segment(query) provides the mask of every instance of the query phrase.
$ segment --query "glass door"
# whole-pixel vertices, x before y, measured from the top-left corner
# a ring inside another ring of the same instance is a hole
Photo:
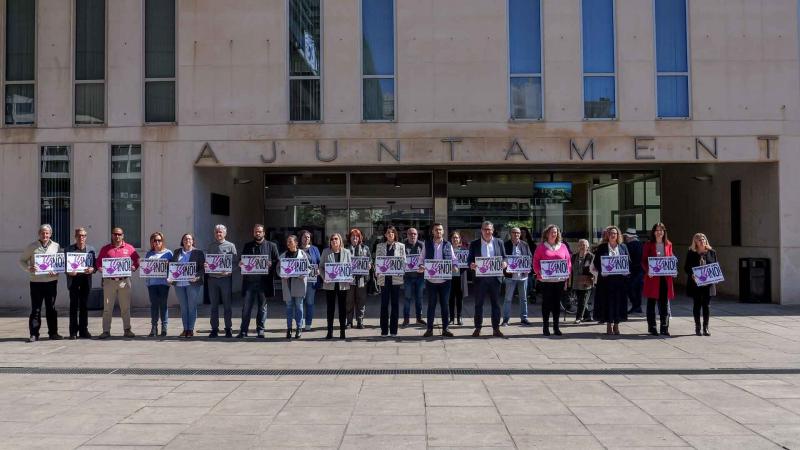
[[[386,229],[390,225],[395,226],[400,234],[400,240],[405,239],[405,231],[412,227],[417,228],[420,239],[426,240],[433,221],[433,207],[431,199],[422,199],[415,201],[406,200],[400,201],[352,200],[349,215],[350,223],[349,228],[359,228],[364,236],[364,240],[372,247],[378,242],[382,240]]]
[[[288,235],[295,235],[301,230],[308,230],[312,235],[312,243],[323,248],[327,246],[327,239],[332,233],[339,232],[344,236],[347,232],[348,220],[346,204],[345,200],[331,199],[302,201],[300,205],[288,203],[297,203],[292,201],[282,202],[274,201],[268,202],[265,214],[265,225],[267,229],[268,239],[276,243],[281,251],[285,250],[285,240]]]

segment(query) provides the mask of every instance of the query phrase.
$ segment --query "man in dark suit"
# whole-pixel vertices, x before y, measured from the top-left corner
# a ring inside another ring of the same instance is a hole
[[[491,319],[493,331],[493,336],[503,337],[503,333],[499,330],[501,312],[499,303],[500,287],[504,277],[501,275],[496,277],[476,277],[474,282],[476,291],[475,310],[475,329],[472,336],[480,336],[483,319],[483,304],[487,297],[491,300]],[[499,239],[493,237],[494,228],[492,222],[484,221],[481,227],[481,238],[471,242],[469,247],[468,264],[472,270],[476,270],[475,257],[495,257],[499,256],[505,258],[505,252],[503,242]],[[506,261],[502,262],[502,269],[506,268]]]
[[[257,325],[257,338],[264,338],[264,330],[267,317],[267,307],[266,298],[275,296],[273,282],[279,263],[279,254],[276,244],[265,239],[265,227],[258,223],[253,230],[254,240],[245,244],[242,251],[242,255],[268,255],[271,263],[268,274],[262,275],[247,275],[242,277],[242,293],[244,301],[241,319],[240,333],[237,338],[247,337],[253,303],[257,303],[258,308],[256,321]]]
[[[643,250],[643,243],[638,240],[637,231],[635,228],[627,228],[623,236],[624,240],[629,252],[631,261],[630,268],[630,274],[628,288],[628,297],[631,306],[627,314],[642,313],[642,294],[644,279],[644,271],[641,263]]]

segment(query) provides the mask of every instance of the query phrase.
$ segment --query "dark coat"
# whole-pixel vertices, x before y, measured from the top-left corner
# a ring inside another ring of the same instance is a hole
[[[469,248],[468,264],[471,264],[475,262],[475,258],[485,256],[481,254],[482,248],[481,238],[471,241]],[[492,238],[492,244],[494,252],[494,256],[500,256],[504,258],[506,255],[503,241],[496,238]],[[502,283],[504,278],[502,275],[498,277],[476,277],[474,282],[479,283],[484,281],[493,280],[499,283]]]
[[[686,290],[688,295],[694,297],[700,294],[704,294],[708,295],[710,291],[711,285],[698,287],[693,278],[693,273],[692,269],[701,265],[701,255],[698,253],[690,249],[687,254],[684,266],[684,271],[687,275],[687,279]],[[705,264],[710,264],[718,262],[717,256],[715,250],[709,249],[705,255]]]
[[[242,290],[244,291],[257,285],[260,287],[265,296],[270,297],[275,295],[273,282],[276,276],[276,271],[279,266],[279,255],[277,246],[272,242],[265,239],[260,244],[254,241],[251,241],[245,244],[242,250],[242,255],[270,255],[271,266],[267,275],[250,275],[242,276]]]

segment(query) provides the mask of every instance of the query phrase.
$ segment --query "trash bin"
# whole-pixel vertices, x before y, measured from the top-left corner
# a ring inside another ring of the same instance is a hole
[[[87,310],[103,310],[103,289],[100,287],[95,287],[90,290],[89,296],[87,302]]]
[[[767,258],[739,258],[739,298],[741,302],[754,303],[771,303],[771,279],[770,260]]]

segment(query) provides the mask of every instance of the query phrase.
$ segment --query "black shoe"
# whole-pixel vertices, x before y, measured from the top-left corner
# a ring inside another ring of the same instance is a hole
[[[300,339],[302,334],[301,333],[301,329],[299,328],[297,328],[295,332],[294,338],[296,339]]]
[[[695,330],[695,334],[698,336],[702,336],[701,329],[699,326],[696,326]]]
[[[227,338],[231,338],[232,336],[232,332],[230,328],[226,328],[225,331],[225,337]]]
[[[353,328],[353,324],[352,321],[348,321],[346,325],[346,328],[349,329]]]
[[[652,327],[648,329],[649,334],[654,336],[658,336],[659,335],[658,330],[654,327]]]
[[[346,339],[346,335],[344,330],[341,330],[340,332],[339,339],[343,340]]]
[[[406,328],[409,324],[410,322],[408,318],[404,318],[404,319],[401,325],[401,328]]]
[[[423,319],[421,317],[417,317],[416,322],[416,324],[421,325],[427,325],[427,322]]]
[[[56,333],[57,334],[53,334],[49,335],[49,339],[52,340],[62,340],[63,338],[62,336]]]
[[[446,329],[442,331],[442,336],[445,337],[454,337],[453,333]]]
[[[504,337],[504,335],[500,330],[499,328],[494,328],[493,331],[492,335],[495,337]]]
[[[257,331],[257,335],[256,337],[260,339],[265,339],[265,334],[264,330],[259,330]]]
[[[39,341],[39,336],[31,335],[27,342],[31,343]]]
[[[463,324],[463,322],[461,318],[459,317],[457,320],[457,325],[462,326]]]
[[[98,339],[106,339],[111,337],[110,332],[105,332],[104,330],[98,337]]]
[[[711,334],[707,327],[706,326],[703,330],[703,335],[706,336],[711,336]]]
[[[364,327],[362,321],[357,321],[357,323],[356,328],[359,329],[364,329]]]
[[[328,331],[328,333],[326,335],[325,339],[329,340],[333,338],[333,333],[332,331]]]
[[[84,339],[89,339],[93,336],[87,331],[86,330],[82,331],[79,331],[78,336],[79,338]]]
[[[550,336],[551,332],[550,334],[549,328],[544,328],[543,331],[543,335],[546,336]]]
[[[246,338],[248,336],[247,332],[241,331],[236,336],[236,338],[240,339],[242,338]]]
[[[628,312],[628,314],[632,314],[634,313],[638,314],[642,314],[643,312],[641,308],[631,308]]]
[[[671,336],[669,332],[667,327],[662,327],[660,333],[662,336]]]
[[[524,326],[530,326],[531,324],[531,322],[527,319],[522,319],[520,323]]]
[[[424,338],[431,337],[433,336],[433,330],[431,329],[427,329],[425,333],[423,335]]]
[[[553,332],[554,335],[558,336],[562,336],[562,333],[559,328],[555,328]]]
[[[77,340],[78,338],[78,336],[74,334],[70,334],[69,336],[69,340]]]
[[[292,337],[292,333],[291,329],[287,329],[286,335],[286,339],[291,339]]]
[[[157,335],[157,327],[158,326],[155,325],[151,326],[151,330],[149,334],[148,333],[148,337],[156,337]]]
[[[209,334],[208,338],[217,338],[219,334],[217,329],[213,329]]]

